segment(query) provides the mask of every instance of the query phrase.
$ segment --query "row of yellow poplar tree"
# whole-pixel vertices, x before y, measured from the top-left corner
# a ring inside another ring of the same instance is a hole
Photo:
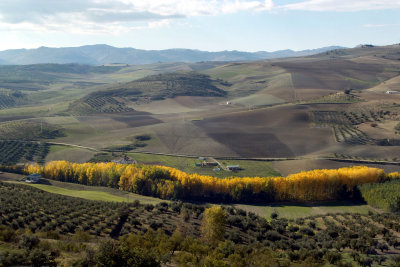
[[[36,164],[25,166],[24,173],[40,173],[43,177],[55,180],[95,186],[106,186],[145,195],[154,196],[166,199],[182,199],[228,201],[244,202],[261,201],[314,201],[333,200],[349,198],[355,198],[357,194],[357,185],[380,182],[400,177],[399,173],[386,174],[382,169],[360,166],[349,167],[337,169],[325,169],[302,172],[284,177],[239,177],[219,178],[195,174],[189,174],[170,167],[141,165],[127,165],[112,163],[85,163],[81,164],[64,161],[52,161],[43,166]]]

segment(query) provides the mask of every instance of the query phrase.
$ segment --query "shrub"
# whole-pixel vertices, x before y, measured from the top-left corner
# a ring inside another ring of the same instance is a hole
[[[28,235],[25,234],[21,236],[19,243],[19,247],[24,249],[31,250],[36,247],[39,243],[40,242],[39,238],[35,235],[28,234]]]

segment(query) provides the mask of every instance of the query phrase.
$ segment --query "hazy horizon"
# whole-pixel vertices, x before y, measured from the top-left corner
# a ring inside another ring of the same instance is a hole
[[[233,50],[253,52],[260,51],[273,51],[289,49],[296,51],[330,46],[334,45],[348,47],[354,47],[360,44],[388,45],[400,42],[399,38],[396,34],[400,21],[399,12],[400,0],[391,1],[359,0],[349,2],[344,0],[223,0],[155,0],[149,1],[127,0],[73,0],[66,2],[47,0],[7,0],[0,3],[0,35],[3,41],[0,45],[1,51],[10,49],[48,47],[73,47],[97,44],[108,44],[115,47],[129,47],[148,50],[159,50],[176,48],[195,49],[206,51],[216,51]]]
[[[18,50],[22,49],[29,50],[33,50],[41,48],[48,48],[52,49],[65,48],[76,48],[88,46],[102,46],[100,45],[108,46],[116,48],[121,48],[121,49],[125,48],[142,50],[149,51],[173,50],[190,50],[206,52],[221,52],[228,51],[247,52],[251,53],[262,52],[274,52],[287,50],[291,50],[295,52],[298,52],[308,50],[312,50],[329,47],[339,47],[340,45],[335,44],[323,47],[317,47],[309,48],[298,50],[296,50],[288,48],[284,48],[277,50],[259,50],[255,51],[239,50],[214,50],[216,51],[208,50],[204,50],[196,48],[176,47],[167,48],[161,49],[149,49],[124,46],[116,46],[103,43],[97,43],[93,44],[87,44],[72,46],[43,46],[28,48],[23,47],[19,48],[4,49],[0,51],[1,52],[9,50]],[[389,45],[393,45],[391,44],[384,44],[383,46]],[[352,47],[342,47],[345,48],[354,48]]]

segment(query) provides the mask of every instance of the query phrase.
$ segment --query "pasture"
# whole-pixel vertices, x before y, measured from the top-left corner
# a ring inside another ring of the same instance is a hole
[[[18,182],[25,176],[21,175],[16,175],[5,173],[0,174],[0,181],[3,181],[11,183],[22,184],[29,186],[51,193],[90,200],[100,201],[115,202],[127,202],[132,203],[137,200],[144,204],[156,204],[166,200],[156,198],[143,196],[138,194],[130,193],[111,188],[103,187],[92,186],[88,186],[77,184],[62,182],[51,180],[43,180],[43,182],[39,184],[33,184],[22,182]]]
[[[280,174],[272,168],[271,163],[263,161],[241,160],[234,160],[216,159],[225,167],[228,165],[240,165],[241,170],[235,171],[227,171],[222,169],[218,171],[214,171],[214,166],[195,166],[195,163],[202,163],[203,161],[196,157],[181,157],[164,155],[160,155],[141,153],[128,153],[129,157],[135,159],[138,163],[156,165],[162,165],[176,168],[188,173],[196,173],[204,175],[208,175],[222,178],[234,176],[243,177],[247,177],[260,176],[264,177],[273,176],[280,176]],[[207,162],[211,160],[206,157]]]

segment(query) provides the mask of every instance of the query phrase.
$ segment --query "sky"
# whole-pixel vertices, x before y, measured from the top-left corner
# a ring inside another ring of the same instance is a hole
[[[0,0],[0,50],[24,48],[36,48],[41,46],[54,47],[71,47],[95,44],[106,44],[118,47],[130,47],[149,50],[176,48],[186,48],[213,51],[231,50],[250,51],[273,51],[287,49],[298,50],[311,49],[334,45],[352,47],[362,44],[387,45],[400,42],[400,0]]]

